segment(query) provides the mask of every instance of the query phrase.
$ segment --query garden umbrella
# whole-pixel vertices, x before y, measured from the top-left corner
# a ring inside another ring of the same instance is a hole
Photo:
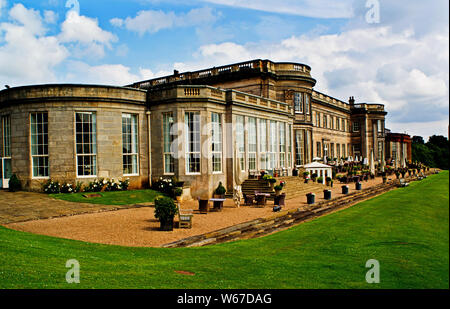
[[[384,156],[382,156],[381,163],[381,172],[384,172],[385,170],[385,160]]]
[[[375,170],[374,157],[373,150],[372,148],[370,155],[369,167],[370,171],[371,174],[375,174]]]
[[[363,160],[363,165],[368,165],[368,160],[369,159],[365,158]]]

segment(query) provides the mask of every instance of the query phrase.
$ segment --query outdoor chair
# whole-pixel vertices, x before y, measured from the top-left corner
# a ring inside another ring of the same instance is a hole
[[[179,203],[177,203],[178,210],[179,224],[179,228],[192,228],[192,224],[193,210],[191,210],[181,209]]]
[[[262,206],[263,208],[266,204],[266,196],[264,195],[256,195],[256,201],[257,205],[261,207]]]
[[[399,182],[399,187],[405,187],[409,185],[408,181],[407,183],[405,179],[400,179]]]

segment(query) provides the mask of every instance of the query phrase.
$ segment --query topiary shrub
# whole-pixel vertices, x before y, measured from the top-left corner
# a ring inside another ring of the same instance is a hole
[[[14,192],[18,191],[22,189],[22,186],[20,181],[16,175],[17,174],[12,174],[9,180],[9,190],[10,192]]]
[[[215,190],[215,194],[221,196],[225,194],[226,193],[226,189],[225,188],[222,184],[222,181],[221,183],[220,181],[218,186]]]
[[[172,198],[165,196],[160,196],[155,199],[155,217],[159,220],[161,224],[160,229],[165,231],[169,231],[173,229],[173,222],[174,216],[178,213],[178,209]]]

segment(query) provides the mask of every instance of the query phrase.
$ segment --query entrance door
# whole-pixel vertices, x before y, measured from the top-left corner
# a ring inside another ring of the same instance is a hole
[[[1,171],[1,187],[7,189],[5,188],[9,188],[9,180],[11,176],[12,172],[11,165],[11,158],[2,158]]]

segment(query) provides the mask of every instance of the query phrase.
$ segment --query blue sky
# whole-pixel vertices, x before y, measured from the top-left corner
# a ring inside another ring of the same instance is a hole
[[[387,126],[393,130],[426,137],[433,134],[447,135],[448,123],[449,55],[448,0],[423,1],[349,0],[337,1],[313,0],[195,0],[191,1],[171,0],[95,0],[0,0],[0,83],[12,86],[48,83],[89,83],[123,85],[139,80],[170,74],[175,69],[186,71],[260,58],[282,61],[302,62],[312,66],[312,76],[317,79],[316,90],[344,100],[353,95],[357,102],[373,102],[385,104],[388,111]],[[379,20],[366,17],[379,8]]]

